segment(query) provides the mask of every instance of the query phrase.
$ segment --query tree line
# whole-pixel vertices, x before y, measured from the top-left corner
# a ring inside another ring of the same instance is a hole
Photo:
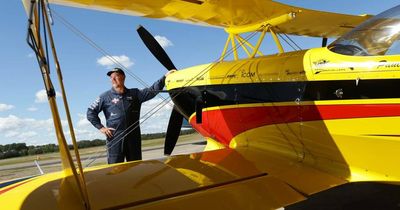
[[[58,145],[55,144],[37,145],[36,146],[32,145],[27,146],[26,143],[11,143],[13,144],[0,145],[0,159],[3,159],[22,156],[35,155],[47,153],[59,152]],[[95,139],[93,140],[83,140],[77,141],[77,145],[79,149],[105,145],[107,140]],[[166,133],[153,133],[151,134],[142,134],[142,140],[147,140],[159,138],[165,138]],[[197,132],[193,129],[186,130],[182,130],[181,135],[191,134]],[[69,149],[73,149],[73,145],[68,145]]]

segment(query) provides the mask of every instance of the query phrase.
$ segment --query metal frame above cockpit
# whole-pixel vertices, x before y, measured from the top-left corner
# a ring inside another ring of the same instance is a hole
[[[273,39],[277,47],[279,52],[278,54],[284,53],[284,50],[280,41],[277,35],[275,26],[293,20],[296,16],[296,12],[291,12],[286,14],[278,16],[274,18],[255,24],[225,28],[225,31],[229,34],[227,39],[222,53],[219,61],[222,61],[226,58],[229,46],[231,45],[231,50],[233,54],[234,60],[239,60],[238,50],[240,46],[249,58],[253,58],[257,55],[263,56],[263,53],[259,49],[264,39],[267,32],[270,32]],[[240,35],[249,32],[257,32],[261,33],[256,44],[254,45]]]

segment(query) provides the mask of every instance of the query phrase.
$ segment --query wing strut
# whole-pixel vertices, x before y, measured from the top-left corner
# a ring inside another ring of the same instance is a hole
[[[63,170],[65,177],[60,188],[65,188],[65,191],[72,191],[79,196],[83,206],[87,209],[90,209],[90,206],[83,172],[78,151],[74,132],[70,115],[64,87],[62,77],[61,71],[56,52],[48,15],[46,12],[46,6],[44,0],[39,0],[37,5],[35,1],[24,0],[23,2],[25,7],[29,9],[28,31],[27,38],[28,45],[32,48],[35,53],[40,68],[48,98],[49,103],[52,114],[55,130],[58,141]],[[57,72],[65,108],[67,115],[69,127],[75,151],[75,154],[79,170],[79,174],[78,174],[67,144],[62,128],[61,120],[59,114],[55,98],[56,98],[56,93],[50,77],[50,70],[47,41],[47,36],[49,37],[52,49],[53,56]],[[60,206],[64,202],[62,198],[64,196],[60,196]],[[43,23],[41,27],[41,20]]]
[[[327,45],[328,38],[324,37],[323,36],[322,43],[322,47],[326,47]]]

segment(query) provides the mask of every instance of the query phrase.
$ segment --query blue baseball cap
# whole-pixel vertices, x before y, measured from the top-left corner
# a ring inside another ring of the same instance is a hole
[[[125,74],[123,70],[117,67],[115,68],[114,68],[111,70],[107,72],[107,76],[109,76],[113,73],[116,72],[121,74],[125,76]]]

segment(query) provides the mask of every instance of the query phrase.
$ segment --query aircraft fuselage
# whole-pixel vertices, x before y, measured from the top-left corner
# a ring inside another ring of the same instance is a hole
[[[254,147],[287,158],[303,162],[352,181],[369,180],[395,180],[400,177],[400,171],[397,166],[399,158],[396,151],[400,151],[400,135],[398,127],[400,121],[400,56],[349,56],[337,54],[324,47],[305,51],[293,52],[242,60],[208,64],[185,69],[168,78],[167,85],[174,102],[196,130],[219,147]],[[201,114],[201,122],[195,119]],[[379,162],[373,157],[379,157]]]

